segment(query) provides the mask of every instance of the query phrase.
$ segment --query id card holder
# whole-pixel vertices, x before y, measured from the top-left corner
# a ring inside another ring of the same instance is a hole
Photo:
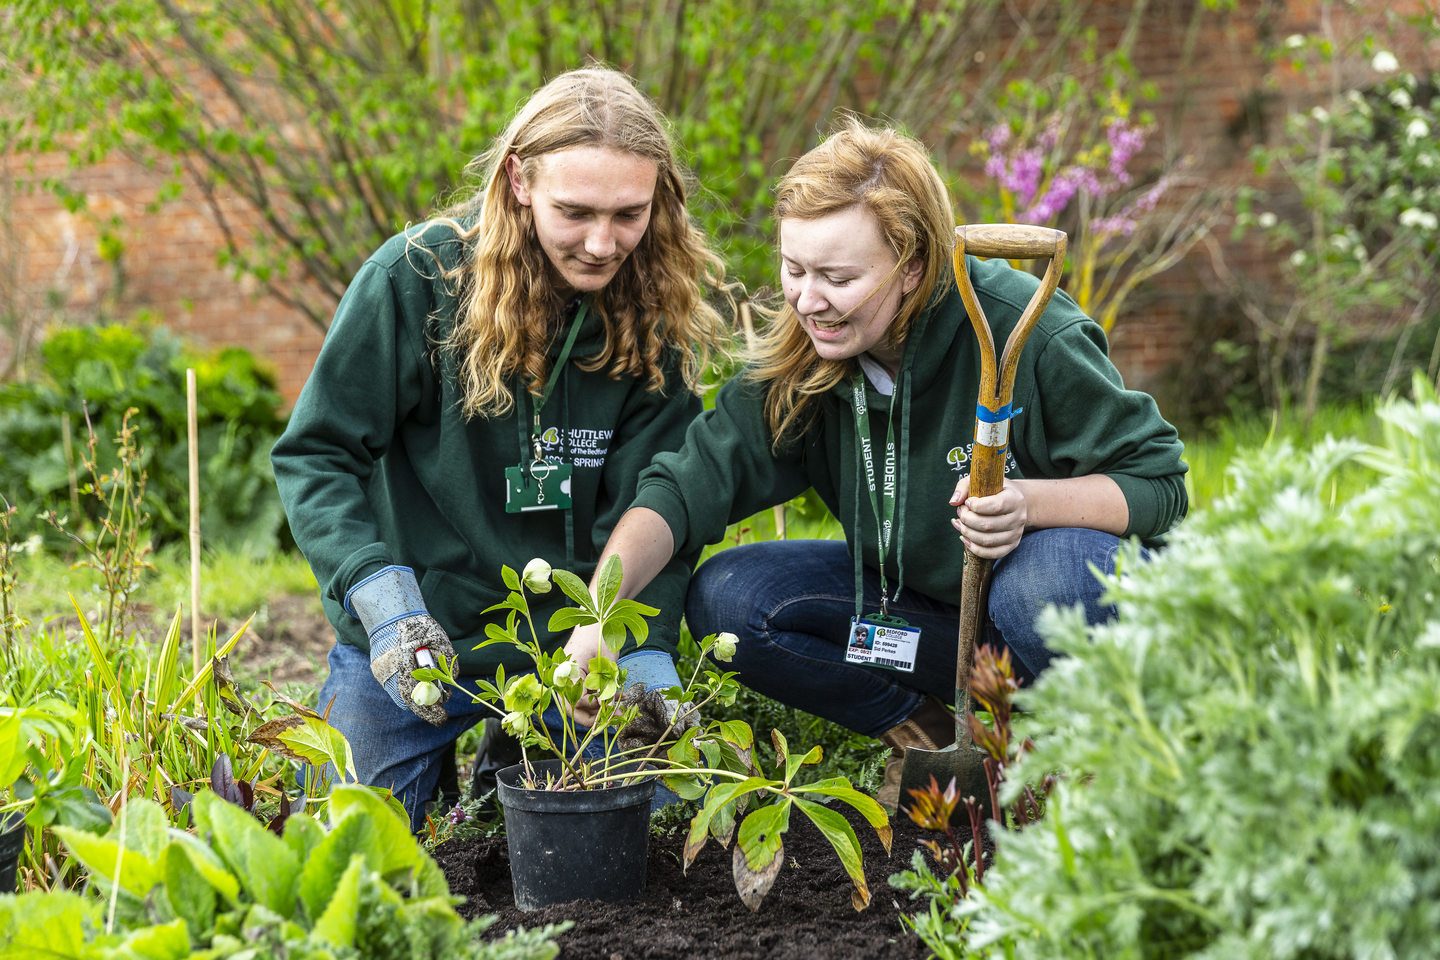
[[[506,489],[506,500],[505,509],[508,514],[548,510],[567,510],[571,508],[571,478],[572,468],[570,464],[536,460],[527,466],[513,466],[505,469]]]
[[[849,635],[846,645],[846,662],[872,666],[913,674],[921,631],[898,618],[877,614],[851,618]]]

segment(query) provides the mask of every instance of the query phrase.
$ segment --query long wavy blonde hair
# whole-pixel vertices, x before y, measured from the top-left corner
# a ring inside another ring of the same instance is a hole
[[[605,326],[605,348],[580,366],[587,370],[607,369],[611,378],[641,377],[650,391],[664,387],[663,357],[667,348],[675,348],[686,387],[697,393],[713,352],[726,348],[730,327],[703,296],[702,282],[732,304],[724,280],[724,264],[687,212],[687,171],[680,165],[663,116],[623,73],[595,66],[568,72],[550,81],[529,99],[486,153],[471,162],[468,172],[479,177],[482,187],[436,219],[455,228],[469,249],[469,257],[447,276],[456,286],[460,304],[456,324],[442,344],[458,358],[465,416],[504,416],[513,406],[512,384],[518,377],[528,391],[539,393],[548,374],[547,348],[564,307],[535,231],[531,208],[517,202],[507,175],[508,158],[517,157],[525,182],[532,183],[543,155],[573,147],[602,145],[652,160],[659,168],[650,222],[641,240],[606,287],[594,295],[593,303]]]
[[[775,223],[788,218],[812,220],[859,205],[875,216],[883,238],[902,266],[917,259],[923,267],[917,286],[902,297],[885,337],[887,347],[902,348],[918,314],[943,296],[952,277],[951,256],[955,220],[946,187],[921,142],[889,127],[868,127],[856,117],[847,117],[827,139],[799,159],[776,185]],[[776,446],[804,430],[814,416],[816,398],[836,386],[854,370],[854,360],[825,360],[816,353],[792,306],[779,307],[749,353],[749,377],[766,385],[765,416]]]

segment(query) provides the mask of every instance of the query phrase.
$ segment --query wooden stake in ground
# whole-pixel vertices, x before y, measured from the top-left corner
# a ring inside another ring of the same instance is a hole
[[[192,659],[193,675],[198,675],[201,663],[200,586],[201,550],[199,495],[199,473],[196,376],[193,368],[188,368],[186,372],[190,520],[189,525],[191,580],[191,605]]]

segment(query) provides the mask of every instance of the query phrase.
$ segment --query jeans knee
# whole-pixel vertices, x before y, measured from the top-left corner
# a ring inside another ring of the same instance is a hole
[[[715,555],[701,565],[691,579],[685,606],[685,617],[693,635],[698,638],[717,632],[749,633],[755,610],[753,588],[744,582],[750,567],[743,548],[734,548]]]

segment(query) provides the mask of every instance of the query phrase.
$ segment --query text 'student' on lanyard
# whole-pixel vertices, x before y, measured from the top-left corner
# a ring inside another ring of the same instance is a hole
[[[880,610],[882,616],[888,616],[889,594],[885,570],[885,565],[891,542],[894,525],[898,492],[898,468],[894,439],[894,404],[899,385],[897,381],[891,394],[888,420],[883,482],[877,484],[863,372],[856,372],[852,381],[852,392],[857,438],[863,462],[865,481],[868,487],[870,504],[876,519],[877,541],[881,595]],[[863,602],[860,595],[863,585],[859,572],[862,566],[857,550],[857,605]],[[897,539],[896,550],[901,549]]]
[[[541,442],[541,412],[560,379],[584,320],[588,312],[589,301],[587,297],[579,307],[573,320],[562,348],[549,374],[541,395],[532,401],[532,419],[530,437],[530,445],[534,461],[539,462],[543,461]]]

